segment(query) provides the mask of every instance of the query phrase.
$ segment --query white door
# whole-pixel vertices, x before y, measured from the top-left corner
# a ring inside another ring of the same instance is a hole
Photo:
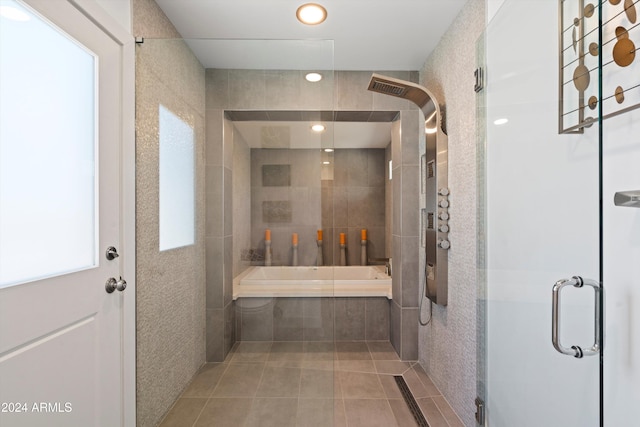
[[[106,252],[110,245],[122,251],[121,182],[121,123],[122,47],[67,0],[1,0],[0,5],[0,362],[0,426],[116,426],[124,424],[125,380],[123,373],[123,344],[132,325],[124,321],[129,288],[107,293],[105,284],[110,277],[120,281],[125,256],[107,260]]]

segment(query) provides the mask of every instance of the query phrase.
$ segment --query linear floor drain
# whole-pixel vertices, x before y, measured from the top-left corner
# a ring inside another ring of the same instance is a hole
[[[416,422],[419,427],[430,427],[411,392],[407,384],[402,376],[394,376],[394,378],[402,395],[414,418]]]

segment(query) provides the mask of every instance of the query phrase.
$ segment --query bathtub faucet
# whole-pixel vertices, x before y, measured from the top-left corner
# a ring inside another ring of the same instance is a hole
[[[392,258],[369,258],[368,260],[368,264],[371,265],[384,265],[385,267],[385,274],[391,276],[392,272]]]

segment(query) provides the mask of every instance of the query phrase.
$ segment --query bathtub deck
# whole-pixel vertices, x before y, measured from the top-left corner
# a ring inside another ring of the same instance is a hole
[[[265,268],[275,271],[286,271],[287,267],[251,267],[235,279],[233,283],[233,299],[241,298],[288,297],[385,297],[392,300],[392,284],[391,277],[385,274],[382,266],[369,266],[369,272],[365,277],[359,278],[343,274],[351,267],[334,267],[339,273],[329,275],[313,275],[315,268],[307,267],[310,273],[307,279],[284,273],[281,278],[273,278],[265,279],[263,272]],[[291,267],[292,272],[295,269],[299,271],[301,267]],[[362,269],[367,267],[357,267],[352,270]]]

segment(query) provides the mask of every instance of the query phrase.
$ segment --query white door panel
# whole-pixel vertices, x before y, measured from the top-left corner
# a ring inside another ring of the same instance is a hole
[[[106,247],[113,246],[121,250],[121,164],[120,151],[122,134],[121,111],[122,47],[67,0],[29,0],[24,3],[39,15],[96,57],[96,138],[95,155],[95,183],[96,265],[83,270],[0,289],[0,401],[11,405],[0,411],[0,426],[117,426],[123,423],[123,310],[126,291],[107,293],[104,286],[109,277],[120,278],[122,257],[109,261],[105,256]],[[40,208],[45,216],[67,202],[62,196],[59,204],[46,204]],[[47,243],[47,251],[53,261],[61,254]],[[58,159],[60,168],[81,167]],[[56,108],[62,108],[63,102],[49,101]],[[69,93],[67,101],[76,99],[77,94]],[[46,76],[46,68],[38,71]],[[15,408],[22,408],[23,412],[17,413]],[[35,118],[32,126],[39,126]],[[18,188],[21,182],[13,182]]]

